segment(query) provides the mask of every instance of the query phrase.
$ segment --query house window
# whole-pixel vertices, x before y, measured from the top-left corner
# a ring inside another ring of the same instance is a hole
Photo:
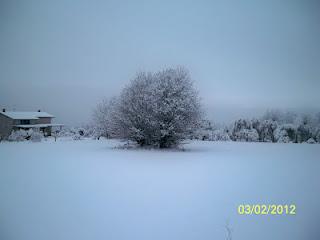
[[[20,120],[20,124],[26,125],[30,124],[30,120]]]

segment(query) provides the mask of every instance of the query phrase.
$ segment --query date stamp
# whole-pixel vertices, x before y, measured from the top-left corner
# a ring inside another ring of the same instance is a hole
[[[285,204],[240,204],[237,210],[239,215],[296,215],[296,205],[294,204],[289,204],[291,205]]]

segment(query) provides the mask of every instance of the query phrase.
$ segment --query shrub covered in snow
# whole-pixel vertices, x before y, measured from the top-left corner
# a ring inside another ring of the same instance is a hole
[[[74,140],[82,140],[83,139],[82,135],[78,134],[76,134],[71,138]]]
[[[65,128],[60,131],[56,132],[53,136],[58,137],[71,137],[72,139],[79,140],[81,138],[85,137],[89,137],[90,135],[90,133],[87,128],[83,127],[67,127],[69,128]]]
[[[57,137],[71,137],[76,133],[72,132],[69,128],[65,128],[60,131],[57,131],[56,134]]]
[[[9,135],[8,140],[11,141],[23,141],[27,140],[28,132],[24,130],[14,130],[16,131],[11,131],[13,132]]]
[[[37,131],[32,131],[28,133],[29,136],[31,141],[36,142],[41,142],[42,138],[43,138],[43,134],[41,132]]]
[[[167,148],[175,146],[188,137],[190,133],[197,129],[201,114],[200,107],[200,103],[197,91],[193,88],[193,84],[188,72],[182,68],[170,69],[154,73],[148,73],[142,72],[137,75],[130,84],[123,90],[118,99],[104,107],[98,107],[100,114],[98,121],[102,123],[98,125],[101,131],[106,131],[106,134],[111,133],[116,137],[134,141],[140,146],[149,145],[163,148]]]
[[[203,141],[206,140],[210,140],[210,137],[211,131],[210,131],[203,129],[198,129],[198,130],[191,133],[190,134],[188,138],[190,139],[203,140]]]
[[[21,141],[30,140],[34,142],[40,142],[43,137],[43,134],[40,132],[35,130],[29,129],[31,130],[23,130],[22,129],[13,131],[12,132],[8,138],[9,141]]]
[[[85,125],[82,127],[83,131],[83,137],[95,137],[95,129],[93,124],[89,124]]]
[[[197,127],[196,126],[195,130],[189,132],[188,140],[189,139],[206,140],[212,141],[212,132],[214,128],[212,123],[208,120],[200,120]]]
[[[212,131],[212,134],[210,140],[215,141],[229,141],[231,140],[229,136],[228,132],[224,131],[226,130],[221,129],[217,129],[217,130]]]

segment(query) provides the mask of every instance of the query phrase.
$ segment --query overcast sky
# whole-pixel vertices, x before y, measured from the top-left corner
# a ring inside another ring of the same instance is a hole
[[[188,68],[202,97],[204,104],[209,111],[208,116],[217,121],[229,121],[233,118],[248,115],[260,114],[268,108],[320,109],[320,1],[305,0],[227,1],[176,1],[172,0],[146,1],[31,1],[0,0],[0,107],[12,110],[35,110],[39,109],[55,114],[57,122],[69,124],[80,124],[89,120],[94,107],[102,98],[116,95],[139,70],[154,71],[170,66],[182,65]]]

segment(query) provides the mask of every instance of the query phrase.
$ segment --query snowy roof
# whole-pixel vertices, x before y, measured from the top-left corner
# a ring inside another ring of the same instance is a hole
[[[33,119],[38,119],[42,117],[46,117],[53,118],[54,116],[45,112],[19,112],[11,111],[7,111],[5,112],[0,112],[2,114],[12,119],[28,119],[26,120]]]
[[[52,127],[65,126],[62,124],[31,124],[33,125],[29,124],[24,124],[26,125],[14,125],[14,127],[27,128],[35,128],[48,127]]]

